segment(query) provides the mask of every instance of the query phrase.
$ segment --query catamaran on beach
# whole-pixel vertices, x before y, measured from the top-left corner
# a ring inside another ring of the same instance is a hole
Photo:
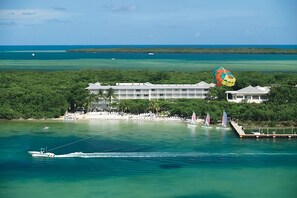
[[[210,125],[210,116],[208,112],[207,115],[204,121],[204,124],[200,127],[205,128],[212,128]]]
[[[189,127],[196,127],[197,125],[197,119],[196,114],[197,113],[193,112],[190,122],[186,125]]]
[[[227,127],[228,123],[228,119],[226,111],[223,111],[223,113],[222,120],[220,125],[215,128],[218,129],[229,129],[231,128]]]

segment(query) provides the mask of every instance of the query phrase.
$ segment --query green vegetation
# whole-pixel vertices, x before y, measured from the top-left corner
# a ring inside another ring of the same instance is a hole
[[[271,126],[274,126],[278,123],[282,123],[285,125],[290,126],[294,124],[296,125],[297,108],[296,104],[297,100],[295,99],[295,103],[288,103],[284,104],[274,103],[259,104],[237,103],[230,103],[226,101],[208,101],[196,99],[180,99],[176,100],[163,100],[153,101],[154,105],[158,107],[159,111],[171,116],[177,115],[189,118],[194,110],[199,118],[205,118],[207,111],[211,116],[211,120],[214,124],[219,120],[221,120],[222,115],[222,111],[225,110],[228,114],[228,116],[244,121],[263,122],[267,123]],[[124,100],[119,103],[119,107],[123,112],[134,113],[145,113],[150,111],[155,112],[150,103],[150,101],[144,100]],[[294,93],[297,99],[297,90],[295,90]]]
[[[100,82],[104,84],[114,84],[117,82],[140,82],[163,83],[196,83],[201,81],[212,82],[212,72],[174,72],[146,71],[101,70],[82,70],[80,71],[62,71],[48,72],[26,71],[8,71],[0,73],[0,119],[37,118],[52,118],[61,116],[67,111],[74,111],[81,107],[88,109],[89,104],[95,100],[104,100],[113,98],[113,94],[111,90],[107,96],[102,93],[98,93],[97,96],[91,95],[85,89],[89,83]],[[294,123],[296,126],[297,110],[297,89],[295,86],[297,83],[297,75],[288,73],[269,73],[247,72],[233,72],[237,79],[236,85],[232,88],[222,87],[217,87],[211,90],[209,100],[197,100],[191,99],[147,101],[149,100],[128,100],[122,101],[117,104],[119,109],[124,112],[137,113],[147,112],[151,111],[155,113],[166,113],[170,115],[177,115],[189,117],[194,110],[200,118],[204,117],[206,112],[210,113],[214,122],[221,119],[222,110],[226,110],[231,117],[246,121],[263,121],[268,122],[272,125],[281,122],[288,125]],[[236,104],[225,102],[225,90],[236,90],[251,85],[269,86],[275,84],[270,93],[268,102],[263,104]]]
[[[297,50],[293,49],[289,49],[267,48],[89,48],[87,49],[71,49],[66,51],[69,52],[77,52],[92,53],[96,52],[113,53],[184,53],[205,54],[297,54]]]
[[[284,84],[281,86],[272,87],[268,98],[270,99],[265,103],[259,104],[251,103],[230,103],[225,100],[226,96],[225,91],[231,88],[221,87],[214,87],[209,93],[209,100],[191,99],[161,100],[155,100],[151,101],[143,100],[124,100],[119,102],[119,109],[125,112],[137,114],[140,113],[146,113],[150,111],[155,113],[164,112],[168,115],[172,116],[177,115],[184,117],[190,117],[193,111],[195,111],[197,116],[201,118],[205,118],[207,111],[211,115],[213,124],[221,119],[223,110],[227,111],[229,116],[246,122],[251,121],[258,123],[264,123],[270,126],[274,126],[279,123],[281,123],[288,126],[297,125],[297,87],[289,86]],[[253,77],[256,74],[249,74]]]

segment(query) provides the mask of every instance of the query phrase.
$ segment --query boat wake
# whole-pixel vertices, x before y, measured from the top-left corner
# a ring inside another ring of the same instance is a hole
[[[289,156],[297,156],[297,153],[206,153],[190,152],[186,153],[168,152],[96,152],[92,153],[74,152],[74,153],[55,155],[55,158],[189,158],[210,157],[232,157],[253,156],[280,156],[284,155]]]
[[[165,158],[184,157],[194,157],[199,155],[192,153],[180,153],[160,152],[103,152],[87,153],[79,152],[75,152],[73,153],[65,154],[61,155],[57,155],[54,157],[61,158],[70,158],[74,157],[83,158]]]

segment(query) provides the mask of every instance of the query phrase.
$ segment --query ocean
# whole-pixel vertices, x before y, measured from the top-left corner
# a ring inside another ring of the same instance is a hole
[[[155,48],[162,47],[197,47],[201,48],[246,47],[262,48],[265,47],[270,48],[293,49],[297,49],[297,45],[251,45],[247,46],[241,45],[211,45],[195,46],[191,45],[187,46],[178,45],[162,46],[147,45],[129,46],[99,46],[85,45],[81,46],[77,45],[56,46],[0,46],[0,70],[37,70],[42,71],[65,70],[96,69],[113,69],[136,70],[151,70],[174,71],[205,71],[212,70],[218,66],[222,66],[235,71],[256,71],[279,72],[297,72],[297,55],[267,54],[184,54],[156,53],[152,56],[145,53],[67,53],[66,50],[71,49],[105,47],[103,48],[122,47],[140,47],[138,48],[149,47]]]
[[[0,121],[0,197],[66,197],[187,197],[296,197],[297,175],[297,145],[295,139],[239,139],[232,130],[222,131],[214,129],[207,130],[199,127],[195,129],[187,128],[186,123],[129,121],[107,121],[92,120],[88,121],[71,122],[27,121]],[[46,147],[60,157],[43,159],[30,157],[26,151],[38,150],[42,147]],[[50,127],[47,131],[41,130],[45,125]]]
[[[258,197],[272,197],[293,198],[297,197],[297,143],[295,139],[239,139],[232,130],[222,131],[214,129],[187,128],[186,123],[96,120],[68,122],[56,121],[0,121],[0,198],[7,198],[40,197],[51,198],[62,197],[66,198],[97,197],[138,197],[186,198],[199,197],[209,198]],[[224,66],[232,71],[297,72],[297,55],[258,55],[186,54],[156,54],[152,56],[144,54],[98,53],[66,53],[65,50],[75,48],[88,48],[97,46],[0,46],[0,71],[48,71],[94,69],[145,70],[178,71],[211,71],[218,66]],[[57,158],[33,158],[26,153],[31,150],[38,150],[45,147],[55,153]],[[297,46],[250,46],[254,47],[274,47],[288,49],[297,49]],[[244,47],[242,46],[201,46],[205,47]],[[49,130],[42,130],[45,126],[49,126]],[[159,47],[157,46],[135,46],[139,47]]]
[[[223,131],[215,129],[187,128],[186,123],[138,121],[89,120],[85,121],[64,122],[60,121],[0,121],[0,197],[4,198],[9,197],[19,198],[26,197],[44,197],[51,198],[62,197],[66,198],[85,197],[173,197],[181,198],[198,197],[210,198],[217,197],[231,198],[236,197],[273,197],[292,198],[297,196],[296,188],[297,184],[297,144],[295,139],[239,139],[231,129]],[[46,147],[57,155],[57,158],[33,158],[28,155],[27,151],[40,149],[42,147]],[[48,126],[49,130],[42,130],[44,126]]]

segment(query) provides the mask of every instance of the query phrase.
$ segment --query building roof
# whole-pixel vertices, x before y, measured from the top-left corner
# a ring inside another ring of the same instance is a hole
[[[254,87],[250,85],[250,86],[244,88],[236,91],[226,91],[226,93],[234,93],[249,94],[265,94],[269,93],[270,89],[270,87],[262,87],[258,86]]]
[[[164,89],[188,89],[195,88],[208,89],[215,86],[213,83],[208,84],[208,83],[202,81],[196,84],[153,84],[148,82],[144,83],[116,83],[116,85],[114,86],[108,86],[110,85],[104,86],[97,82],[98,83],[89,83],[89,86],[85,89],[91,90],[108,89],[110,88],[118,90],[119,89]]]

